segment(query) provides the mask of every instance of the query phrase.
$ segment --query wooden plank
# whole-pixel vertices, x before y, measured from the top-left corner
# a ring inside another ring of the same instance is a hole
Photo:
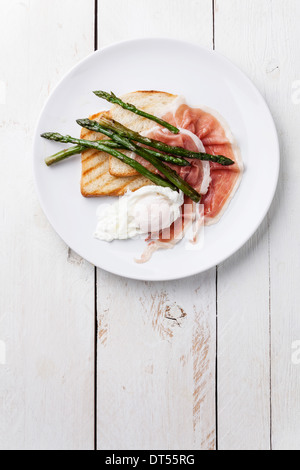
[[[169,283],[150,283],[130,281],[107,274],[98,270],[98,303],[99,325],[98,358],[98,448],[106,449],[215,449],[215,270],[188,280]],[[212,4],[210,0],[163,0],[144,1],[138,0],[114,0],[110,2],[99,0],[99,47],[123,39],[150,36],[165,36],[191,40],[205,46],[212,47]],[[111,14],[115,11],[119,12],[112,22]]]
[[[270,448],[270,391],[269,330],[269,267],[268,244],[268,225],[266,220],[251,241],[238,253],[220,267],[218,275],[218,433],[219,448],[229,450],[257,450]],[[236,0],[220,1],[216,0],[215,5],[215,42],[216,50],[223,53],[246,72],[263,93],[277,77],[268,72],[276,50],[270,25],[271,3],[277,3],[263,0],[250,0],[246,2]]]
[[[94,281],[94,268],[71,252],[53,231],[42,212],[34,189],[32,171],[32,143],[33,131],[41,108],[54,85],[69,68],[93,50],[94,0],[21,0],[1,1],[0,40],[5,46],[0,49],[0,81],[1,85],[0,116],[0,138],[2,170],[0,174],[0,286],[0,341],[7,354],[0,359],[0,449],[56,449],[93,449],[94,391],[93,383]]]
[[[300,71],[299,52],[300,32],[299,28],[300,6],[299,1],[282,2],[278,1],[268,2],[268,10],[264,12],[268,15],[267,34],[262,45],[266,52],[266,59],[262,66],[262,72],[264,76],[265,93],[275,118],[279,133],[281,146],[281,172],[278,190],[270,215],[270,253],[272,330],[272,442],[274,450],[298,450],[300,441],[300,366],[297,357],[297,343],[300,338],[300,325],[299,310],[300,296],[299,287],[300,271],[299,248],[300,224],[298,215],[300,194],[298,179],[300,172],[299,150],[300,142],[300,114],[299,87]],[[267,25],[261,25],[261,29]]]
[[[98,0],[99,8],[99,45],[102,47],[115,42],[133,39],[143,37],[164,37],[180,39],[194,42],[208,47],[212,47],[212,33],[213,29],[212,20],[212,0],[207,0]]]
[[[214,377],[215,341],[215,311],[213,303],[215,295],[214,276],[213,272],[187,280],[168,283],[139,283],[122,279],[99,271],[98,289],[99,307],[98,429],[99,449],[213,449],[215,445],[215,390]]]

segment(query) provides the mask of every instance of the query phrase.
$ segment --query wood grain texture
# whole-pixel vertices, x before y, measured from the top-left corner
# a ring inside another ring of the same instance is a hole
[[[262,87],[276,121],[281,143],[281,172],[277,194],[269,217],[270,223],[270,255],[271,293],[272,371],[272,444],[274,450],[300,450],[300,363],[293,360],[293,343],[300,339],[300,320],[299,313],[300,295],[299,288],[300,266],[299,251],[300,225],[298,213],[300,194],[299,180],[300,170],[299,152],[300,140],[300,109],[299,92],[300,66],[299,53],[300,32],[299,28],[300,6],[298,0],[283,3],[279,1],[266,2],[264,14],[268,19],[267,24],[260,22],[257,26],[264,40],[262,44],[265,54],[259,54]]]
[[[270,368],[269,345],[269,267],[268,244],[268,225],[266,219],[259,230],[243,249],[220,266],[218,280],[218,403],[219,421],[218,434],[219,448],[229,450],[261,450],[270,448]],[[267,77],[262,77],[262,66],[261,59],[268,62],[269,54],[261,40],[269,41],[268,27],[265,27],[269,1],[253,0],[245,2],[230,0],[225,2],[215,1],[215,46],[217,51],[222,53],[232,60],[261,88]]]
[[[191,279],[169,283],[139,283],[122,279],[99,271],[98,286],[99,335],[98,356],[98,444],[100,449],[215,449],[215,395],[214,372],[215,350],[215,309],[213,303],[215,289],[212,281],[213,273],[195,277]]]
[[[98,365],[98,449],[214,449],[216,444],[215,415],[215,356],[216,348],[215,325],[215,270],[189,280],[167,283],[141,283],[114,277],[98,270],[98,304],[99,326]],[[99,0],[99,47],[121,40],[149,36],[164,36],[190,40],[211,48],[213,41],[212,2],[208,0],[154,0],[150,2],[133,0]],[[112,18],[112,12],[118,12],[117,17]]]
[[[164,37],[173,38],[195,42],[204,46],[211,47],[213,42],[212,0],[207,0],[98,0],[99,8],[99,42],[100,48],[115,42],[133,39],[143,37]]]
[[[217,1],[216,18],[216,48],[234,60],[253,80],[266,98],[276,122],[280,137],[282,165],[279,187],[267,221],[268,229],[265,223],[257,237],[252,240],[254,251],[249,244],[244,250],[245,256],[249,250],[246,264],[242,252],[225,265],[223,275],[227,278],[229,265],[230,272],[243,271],[243,280],[237,284],[236,275],[231,279],[236,287],[235,301],[230,300],[230,292],[226,296],[225,306],[241,304],[241,319],[238,324],[245,325],[243,334],[233,343],[232,332],[222,337],[230,346],[224,349],[224,356],[228,359],[228,348],[240,352],[241,362],[232,361],[229,372],[220,371],[220,386],[225,398],[221,402],[220,438],[222,446],[249,446],[288,450],[299,449],[300,435],[299,413],[300,409],[300,365],[292,362],[293,342],[300,338],[300,324],[298,312],[299,296],[298,284],[300,269],[298,253],[299,249],[298,243],[300,227],[297,212],[299,197],[298,175],[300,171],[300,164],[298,159],[300,111],[296,93],[300,72],[298,49],[300,35],[298,25],[300,6],[296,0],[285,2],[278,0],[252,0],[247,2],[233,1],[225,2]],[[268,301],[267,296],[267,244],[269,249],[270,274],[271,352],[271,443],[267,442],[268,405],[267,336]],[[249,388],[248,394],[239,393],[233,404],[227,399],[229,387],[233,389],[235,380],[238,391]],[[242,431],[241,421],[245,425],[248,433],[229,432],[227,425],[231,422]],[[233,317],[237,318],[237,310],[233,309]],[[229,329],[230,322],[223,327]],[[222,412],[224,416],[222,431]],[[244,373],[235,373],[244,369]],[[221,286],[226,282],[221,280]]]
[[[32,170],[32,137],[38,115],[51,89],[68,69],[93,49],[94,2],[90,0],[21,0],[1,1],[0,38],[0,79],[2,86],[2,97],[0,101],[0,137],[2,169],[0,173],[0,286],[0,339],[6,350],[5,364],[0,364],[0,449],[75,449],[93,449],[93,391],[94,271],[92,267],[69,250],[53,231],[42,212],[34,188]]]
[[[299,357],[300,323],[298,311],[300,296],[298,287],[300,273],[299,250],[300,227],[298,213],[300,164],[299,159],[300,94],[299,29],[300,4],[298,0],[215,0],[215,21],[213,29],[212,0],[98,0],[99,12],[98,30],[100,47],[122,40],[149,36],[174,37],[212,48],[214,31],[215,46],[248,74],[266,98],[276,122],[281,142],[282,164],[279,188],[267,220],[248,244],[218,269],[218,294],[216,299],[215,269],[187,280],[168,283],[150,283],[129,281],[98,270],[98,449],[216,449],[216,417],[218,421],[218,444],[220,449],[272,449],[298,450],[300,439],[300,362]],[[0,130],[1,159],[0,188],[0,449],[93,449],[94,440],[94,268],[66,247],[53,231],[42,212],[33,186],[31,145],[34,127],[44,101],[63,74],[94,49],[94,0],[0,0]],[[218,417],[215,405],[216,307],[218,315]]]

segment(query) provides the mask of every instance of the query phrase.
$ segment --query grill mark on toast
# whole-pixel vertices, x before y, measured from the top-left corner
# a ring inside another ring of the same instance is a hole
[[[130,177],[130,181],[129,181],[125,183],[124,184],[123,186],[119,188],[121,190],[129,185],[134,182],[137,178],[131,179]],[[101,189],[103,189],[109,184],[111,184],[111,181],[109,181],[103,185]]]
[[[103,134],[94,132],[94,131],[89,130],[85,129],[83,129],[81,133],[81,138],[87,140],[94,141],[101,140],[105,137]]]
[[[103,173],[99,174],[92,179],[89,180],[87,184],[89,184],[87,185],[93,184],[102,178],[103,178],[107,175],[109,179],[106,183],[101,186],[101,190],[102,189],[109,184],[111,184],[113,180],[111,179],[110,174],[105,173],[101,172]]]
[[[134,181],[131,181],[122,185],[119,184],[118,188],[113,190],[112,190],[111,194],[123,195],[126,191],[124,190]],[[105,191],[105,187],[107,187],[110,183],[111,185],[111,181],[108,181],[106,184],[102,185],[101,190],[101,192]]]
[[[96,157],[96,154],[97,156],[100,152],[96,150],[95,151],[91,151],[93,152],[91,153],[82,160],[85,162],[85,163],[90,161],[92,159]]]
[[[94,133],[91,131],[86,129],[82,129],[81,136],[82,139],[90,140],[92,139],[88,139],[86,138],[90,136]]]
[[[103,161],[105,162],[98,162],[93,166],[82,172],[82,176],[85,176],[92,172],[94,170],[99,169],[107,162]]]
[[[82,164],[81,187],[82,195],[86,197],[113,196],[120,196],[126,193],[129,188],[134,191],[146,185],[151,183],[138,173],[135,175],[121,177],[117,177],[110,174],[109,169],[109,159],[110,155],[104,152],[93,149],[88,149],[82,153]],[[82,128],[81,133],[81,138],[92,141],[101,140],[106,137],[102,134],[98,133]],[[107,115],[110,118],[110,112],[105,111],[94,115],[89,118],[99,122],[100,117]]]
[[[95,157],[96,153],[98,153],[98,151],[92,150],[88,150],[82,153],[82,162],[83,164],[91,158],[89,157]]]

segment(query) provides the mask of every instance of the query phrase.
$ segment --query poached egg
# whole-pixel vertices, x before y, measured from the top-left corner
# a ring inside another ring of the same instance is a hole
[[[94,235],[97,239],[109,242],[118,239],[122,240],[137,237],[135,236],[146,234],[157,234],[162,230],[170,227],[181,215],[181,207],[184,202],[184,196],[182,192],[173,191],[172,188],[156,186],[146,186],[134,192],[128,192],[115,203],[104,206],[100,206],[97,213],[98,219],[97,227]]]

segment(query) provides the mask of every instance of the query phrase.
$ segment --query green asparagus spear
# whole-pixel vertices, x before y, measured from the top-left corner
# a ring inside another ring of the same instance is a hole
[[[104,99],[112,103],[117,104],[123,108],[136,114],[149,119],[155,122],[171,131],[172,133],[177,134],[180,132],[179,129],[165,121],[157,117],[143,111],[137,108],[132,104],[123,102],[120,98],[118,98],[112,91],[111,94],[103,91],[95,91],[94,94],[99,97]]]
[[[117,143],[134,152],[149,162],[163,174],[170,181],[174,184],[185,194],[189,197],[195,202],[200,202],[201,198],[201,195],[185,181],[172,169],[166,165],[160,160],[154,156],[149,154],[148,150],[135,144],[131,141],[125,137],[121,136],[114,131],[104,128],[102,128],[100,124],[98,127],[98,131],[107,136]],[[85,123],[89,125],[90,120],[78,120],[77,123],[85,128]]]
[[[85,150],[85,147],[77,145],[68,149],[63,150],[45,159],[46,166],[50,166],[61,161],[74,155],[77,155],[81,153]],[[114,142],[110,140],[103,140],[102,143],[108,145],[112,148],[120,149],[120,146]]]
[[[117,132],[113,129],[109,129],[108,127],[104,126],[100,126],[96,121],[92,121],[88,119],[80,119],[76,121],[80,126],[85,128],[96,132],[100,132],[107,136],[111,137],[113,135]],[[189,166],[190,164],[188,161],[181,157],[178,157],[153,150],[147,149],[149,154],[160,159],[165,162],[172,163],[179,166]]]
[[[99,121],[99,123],[95,121],[90,121],[89,119],[81,120],[81,123],[85,123],[83,127],[98,132],[102,132],[99,127],[112,130],[116,132],[120,135],[158,150],[164,152],[184,158],[199,159],[205,161],[209,161],[221,164],[221,165],[226,166],[233,165],[234,161],[222,155],[214,155],[198,152],[192,152],[181,147],[173,147],[156,140],[143,136],[138,133],[131,130],[114,120],[103,117]]]
[[[82,146],[75,146],[68,149],[59,152],[45,159],[45,163],[50,166],[63,160],[74,155],[82,153],[86,148]],[[148,154],[159,158],[164,161],[173,163],[180,166],[189,166],[190,164],[188,161],[181,158],[171,156],[149,149],[147,149]],[[116,143],[110,140],[102,140],[101,143],[107,145],[108,147],[117,149],[124,150],[124,148]]]
[[[78,155],[79,154],[83,151],[84,147],[80,146],[75,146],[68,149],[66,149],[48,157],[44,160],[48,167],[63,160],[74,155]]]
[[[63,136],[58,133],[45,133],[40,136],[49,140],[65,143],[71,143],[76,144],[85,148],[91,148],[108,153],[117,158],[123,162],[127,164],[136,170],[141,174],[146,177],[154,183],[160,186],[169,187],[173,190],[177,190],[176,186],[169,181],[164,179],[159,175],[153,173],[147,169],[142,165],[133,159],[121,153],[117,150],[110,147],[104,144],[99,141],[96,142],[73,138],[70,136]]]
[[[113,139],[121,144],[126,148],[136,153],[149,162],[153,165],[163,174],[185,194],[194,201],[198,203],[201,199],[201,195],[184,180],[179,176],[175,170],[166,165],[159,159],[150,155],[147,150],[133,143],[128,139],[115,134],[112,138]]]
[[[174,164],[178,166],[191,166],[191,164],[186,160],[185,159],[166,154],[147,148],[148,149],[144,148],[142,149],[149,155],[159,159],[160,160],[165,162]],[[139,145],[137,148],[141,148]]]

